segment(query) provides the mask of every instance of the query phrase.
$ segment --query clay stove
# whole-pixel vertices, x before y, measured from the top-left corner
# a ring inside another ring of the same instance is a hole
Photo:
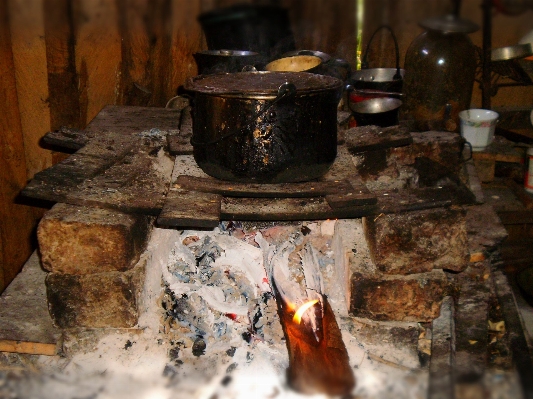
[[[188,156],[175,148],[186,128],[186,110],[141,109],[134,107],[106,107],[84,132],[56,133],[49,140],[70,139],[79,149],[69,159],[35,177],[25,190],[27,196],[60,202],[44,216],[38,231],[50,312],[55,324],[65,332],[64,352],[73,358],[80,355],[79,336],[87,331],[115,329],[113,338],[102,337],[99,346],[108,347],[111,338],[124,343],[123,349],[142,357],[138,341],[146,352],[164,352],[161,373],[166,381],[165,392],[180,391],[180,397],[282,397],[309,394],[353,394],[357,397],[424,397],[450,391],[456,382],[452,352],[459,358],[459,375],[472,375],[465,365],[471,360],[462,341],[453,342],[453,323],[468,325],[466,298],[473,274],[491,275],[489,254],[505,236],[496,220],[491,230],[476,224],[496,215],[480,205],[461,161],[462,142],[458,135],[439,132],[411,134],[401,129],[358,128],[344,132],[339,165],[332,167],[332,175],[348,179],[348,188],[311,197],[298,195],[282,199],[271,194],[257,198],[229,196],[217,182],[207,181]],[[303,297],[321,302],[303,313],[304,323],[320,346],[307,357],[299,357],[305,351],[286,308],[289,302],[302,302]],[[337,349],[339,380],[329,386],[307,366],[309,356],[318,355],[313,365],[331,358],[327,351]],[[475,303],[485,309],[474,317],[488,317],[489,278],[478,283],[486,297]],[[334,321],[329,338],[320,340],[317,331]],[[176,154],[173,163],[165,150],[166,139]],[[285,215],[280,221],[272,220],[274,214]],[[475,375],[484,376],[484,367]]]

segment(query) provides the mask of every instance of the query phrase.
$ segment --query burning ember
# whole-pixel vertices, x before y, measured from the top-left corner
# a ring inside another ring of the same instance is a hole
[[[302,319],[302,315],[310,308],[314,305],[319,302],[317,299],[308,302],[299,307],[297,311],[295,313],[293,319],[294,323],[301,324]]]

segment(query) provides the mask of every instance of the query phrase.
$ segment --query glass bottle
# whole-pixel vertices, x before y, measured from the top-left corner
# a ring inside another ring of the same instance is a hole
[[[458,131],[460,125],[458,116],[459,112],[470,107],[477,62],[476,49],[467,34],[477,31],[479,27],[474,23],[453,15],[428,19],[421,22],[420,26],[427,30],[413,40],[407,51],[405,60],[404,103],[401,109],[401,119],[412,122],[411,127],[415,130],[437,130]]]

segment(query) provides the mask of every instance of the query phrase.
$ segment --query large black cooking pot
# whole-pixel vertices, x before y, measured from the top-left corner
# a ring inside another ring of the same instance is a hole
[[[237,4],[229,7],[216,9],[202,14],[198,17],[206,38],[208,49],[213,50],[225,49],[244,50],[257,52],[270,58],[277,57],[288,51],[295,50],[295,40],[291,28],[288,12],[286,8],[270,5]]]
[[[244,182],[273,183],[306,181],[320,177],[327,171],[335,159],[337,151],[337,107],[342,91],[342,81],[332,77],[303,72],[243,72],[235,73],[204,75],[190,78],[184,86],[193,96],[193,134],[192,141],[194,158],[201,169],[209,175],[224,180]]]
[[[245,67],[252,66],[254,67],[259,64],[265,62],[265,57],[256,52],[241,50],[207,50],[194,53],[193,56],[198,68],[198,74],[207,74],[227,72],[241,72]]]

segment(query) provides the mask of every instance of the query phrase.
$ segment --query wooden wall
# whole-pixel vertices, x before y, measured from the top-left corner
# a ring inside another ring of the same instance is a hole
[[[0,105],[3,114],[0,120],[0,293],[18,272],[35,247],[34,232],[36,225],[46,208],[22,204],[17,195],[35,173],[48,167],[65,156],[43,148],[40,141],[46,133],[64,126],[83,128],[107,104],[164,106],[186,78],[198,74],[192,53],[206,49],[205,38],[196,18],[200,13],[237,3],[273,3],[288,7],[295,26],[295,37],[299,48],[321,49],[339,57],[355,59],[355,2],[351,0],[338,0],[327,2],[320,0],[249,1],[226,0],[5,0],[0,2]]]

